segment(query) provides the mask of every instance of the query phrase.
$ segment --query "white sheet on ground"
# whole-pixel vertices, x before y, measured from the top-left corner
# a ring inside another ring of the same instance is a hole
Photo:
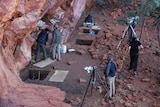
[[[49,81],[54,82],[63,82],[65,79],[69,71],[65,70],[55,70],[55,73],[50,77]]]

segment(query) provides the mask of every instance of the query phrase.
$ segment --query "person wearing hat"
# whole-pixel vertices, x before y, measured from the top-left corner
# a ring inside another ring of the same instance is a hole
[[[105,77],[106,77],[109,88],[108,93],[107,91],[107,96],[109,99],[113,98],[111,97],[115,95],[115,77],[117,69],[117,65],[115,61],[113,61],[113,57],[110,53],[107,58],[107,62],[105,72],[104,70]]]
[[[134,71],[135,76],[137,73],[137,67],[139,52],[139,45],[142,49],[144,47],[142,46],[140,41],[139,41],[137,37],[132,37],[132,39],[130,43],[129,43],[130,57],[130,63],[129,70],[132,70],[133,68]]]
[[[52,59],[57,59],[58,61],[61,60],[61,55],[60,51],[62,39],[62,35],[59,29],[58,30],[58,26],[56,23],[53,27],[52,38],[52,46],[51,44],[52,48],[52,57],[51,55]]]
[[[43,54],[43,59],[46,60],[48,58],[46,50],[46,43],[48,40],[48,36],[49,30],[47,27],[46,29],[42,29],[42,30],[38,36],[38,38],[36,40],[37,44],[36,49],[36,54],[35,61],[39,61],[40,60],[39,56],[40,58],[40,51],[42,48]]]

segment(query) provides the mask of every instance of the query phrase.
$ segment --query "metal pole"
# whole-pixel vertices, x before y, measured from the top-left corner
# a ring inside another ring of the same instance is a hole
[[[100,75],[98,71],[96,71],[97,74],[100,81],[101,81],[102,85],[107,92],[106,84],[105,86],[105,84],[102,80]]]
[[[117,46],[117,50],[118,49],[121,43],[124,38],[127,31],[129,27],[130,26],[127,26],[124,31],[122,35],[121,39],[118,44]]]
[[[132,26],[133,25],[128,25],[130,26],[132,31],[136,37],[137,37],[136,33]]]
[[[88,91],[88,89],[90,85],[91,79],[92,81],[93,73],[90,77],[89,84],[88,82],[87,88],[85,92],[85,95],[84,96],[81,104],[80,107],[82,107],[87,93]]]

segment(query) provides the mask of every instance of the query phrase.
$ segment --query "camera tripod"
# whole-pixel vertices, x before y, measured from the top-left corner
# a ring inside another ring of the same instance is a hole
[[[81,107],[83,106],[83,103],[84,101],[89,88],[90,84],[92,84],[91,87],[91,94],[92,96],[92,92],[93,88],[96,88],[96,80],[98,80],[102,83],[101,84],[106,91],[107,93],[107,89],[106,86],[99,73],[96,69],[97,69],[97,66],[92,66],[92,68],[89,81],[87,87],[86,91],[85,92],[84,96],[82,100],[82,102],[80,106]]]
[[[117,46],[117,50],[120,46],[120,45],[125,37],[126,34],[129,29],[131,29],[130,33],[131,33],[129,36],[129,41],[133,36],[136,37],[137,37],[136,33],[133,27],[131,26],[133,25],[128,25],[125,29],[122,35],[121,39],[118,44]],[[129,32],[128,31],[128,33],[129,33]],[[133,34],[132,35],[132,33],[133,33]]]

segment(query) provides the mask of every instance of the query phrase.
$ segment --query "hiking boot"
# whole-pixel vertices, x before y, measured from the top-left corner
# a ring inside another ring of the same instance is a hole
[[[128,68],[128,71],[131,71],[132,69],[133,68]]]
[[[137,75],[137,71],[134,71],[134,75]]]
[[[105,100],[107,102],[113,99],[110,97],[106,97]]]
[[[39,59],[35,59],[35,62],[39,62],[41,60]]]
[[[110,100],[112,100],[112,98],[110,97],[107,98]]]
[[[31,60],[32,63],[36,63],[36,60]]]
[[[46,57],[42,60],[46,60],[50,58]]]

